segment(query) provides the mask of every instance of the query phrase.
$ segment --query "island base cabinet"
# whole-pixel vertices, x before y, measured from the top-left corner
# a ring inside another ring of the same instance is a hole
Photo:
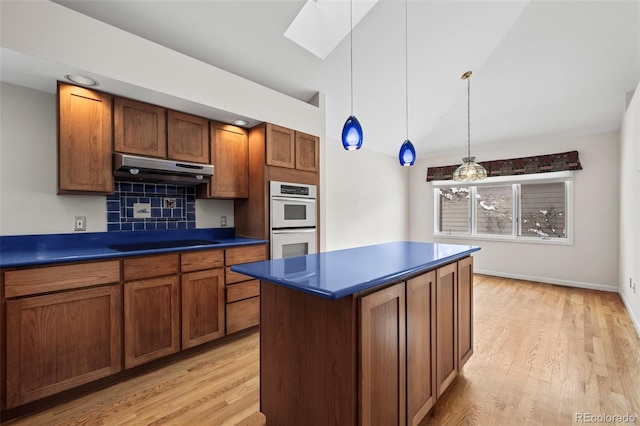
[[[473,354],[473,257],[468,257],[458,261],[458,287],[457,291],[458,331],[458,371],[462,368]]]
[[[406,425],[405,395],[406,383],[405,288],[404,283],[400,283],[361,298],[360,355],[360,393],[361,425]]]
[[[419,425],[457,376],[459,369],[472,353],[472,302],[473,264],[470,257],[437,268],[398,283],[333,300],[320,297],[261,280],[260,297],[260,349],[261,410],[266,417],[267,425],[407,425]]]
[[[407,334],[406,344],[407,360],[407,424],[417,426],[432,408],[436,400],[436,380],[435,376],[436,366],[435,348],[436,342],[436,305],[435,301],[436,289],[436,271],[432,271],[406,281],[406,310],[407,322],[406,326]]]
[[[437,397],[440,397],[457,376],[457,351],[458,347],[457,342],[458,335],[457,328],[457,263],[453,263],[437,269],[436,292],[437,317],[436,322],[436,377]]]
[[[102,378],[121,371],[121,294],[119,284],[6,301],[6,327],[13,332],[7,334],[6,405],[8,409]]]
[[[355,298],[347,297],[336,300],[326,299],[267,282],[262,280],[260,300],[260,410],[266,416],[266,425],[345,426],[357,424],[357,323],[356,319],[357,303]]]

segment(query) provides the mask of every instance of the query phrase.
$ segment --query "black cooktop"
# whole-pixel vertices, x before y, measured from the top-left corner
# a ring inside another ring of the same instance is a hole
[[[172,248],[189,247],[203,245],[219,244],[215,241],[203,240],[172,240],[168,241],[144,242],[112,245],[108,246],[108,248],[118,251],[125,252],[143,250],[148,250],[168,248]]]

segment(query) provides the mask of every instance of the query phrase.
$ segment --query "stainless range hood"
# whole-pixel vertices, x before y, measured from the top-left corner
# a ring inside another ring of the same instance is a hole
[[[193,163],[173,160],[169,160],[118,153],[114,153],[114,175],[116,179],[141,182],[161,183],[181,185],[196,185],[209,182],[214,172],[214,166],[212,165]]]

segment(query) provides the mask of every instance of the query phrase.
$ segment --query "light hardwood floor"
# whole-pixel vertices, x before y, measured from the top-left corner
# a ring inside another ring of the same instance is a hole
[[[474,280],[475,352],[453,385],[438,402],[422,425],[560,425],[577,423],[576,414],[611,415],[640,414],[640,340],[618,294],[562,287],[516,280],[476,275]],[[259,336],[257,332],[220,347],[28,417],[6,423],[12,425],[264,425],[264,418],[259,412]]]

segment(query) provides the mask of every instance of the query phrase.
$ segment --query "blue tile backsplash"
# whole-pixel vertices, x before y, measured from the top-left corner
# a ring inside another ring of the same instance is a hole
[[[115,193],[107,196],[107,228],[108,232],[155,230],[188,229],[195,229],[195,187],[159,184],[122,182],[115,182]]]

